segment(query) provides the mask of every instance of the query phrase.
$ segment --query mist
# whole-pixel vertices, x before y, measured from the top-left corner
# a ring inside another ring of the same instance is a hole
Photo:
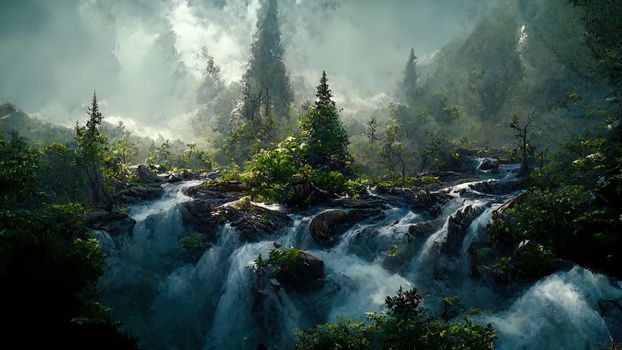
[[[191,118],[197,108],[196,94],[202,78],[205,64],[200,55],[203,46],[221,69],[220,74],[226,84],[239,81],[245,69],[261,2],[257,0],[188,0],[132,1],[70,0],[55,1],[28,0],[0,2],[0,40],[3,53],[0,57],[0,100],[14,103],[28,113],[58,124],[70,126],[83,119],[86,105],[93,91],[97,91],[106,120],[115,123],[123,121],[127,128],[140,135],[201,139],[192,132]],[[414,46],[422,64],[430,61],[435,52],[455,38],[466,35],[488,5],[482,1],[397,0],[388,2],[368,0],[285,0],[280,2],[279,14],[286,64],[298,104],[313,97],[322,69],[327,71],[336,100],[346,116],[390,100],[402,73],[409,50]]]

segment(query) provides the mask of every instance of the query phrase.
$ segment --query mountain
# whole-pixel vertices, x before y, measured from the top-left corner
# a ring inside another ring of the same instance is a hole
[[[605,115],[593,115],[595,107],[606,107],[606,99],[612,92],[604,79],[593,72],[594,61],[590,51],[583,42],[584,29],[580,20],[580,14],[568,2],[551,0],[524,0],[500,2],[490,13],[482,18],[468,35],[454,41],[438,52],[430,63],[420,68],[423,74],[419,81],[419,93],[414,105],[425,106],[425,112],[438,122],[443,122],[463,135],[477,138],[489,142],[507,140],[507,133],[502,132],[513,114],[524,119],[531,115],[540,134],[544,135],[548,143],[559,142],[570,133],[581,132],[594,127]]]
[[[74,134],[74,130],[37,119],[30,116],[11,103],[4,103],[0,105],[0,135],[5,138],[10,137],[10,133],[14,131],[18,132],[20,136],[24,137],[33,143],[42,144],[56,143],[69,144],[73,143]]]

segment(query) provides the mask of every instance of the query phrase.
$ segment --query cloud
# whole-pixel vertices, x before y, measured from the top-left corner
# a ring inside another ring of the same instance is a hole
[[[0,58],[0,99],[13,101],[29,112],[37,113],[54,122],[69,125],[84,117],[85,106],[94,88],[106,103],[104,113],[150,127],[135,128],[148,133],[170,126],[172,120],[188,124],[187,115],[196,109],[195,93],[204,67],[199,55],[204,45],[220,67],[225,82],[239,81],[244,71],[261,0],[71,0],[57,1],[21,0],[0,2],[0,36],[3,54]],[[373,105],[378,96],[391,95],[402,72],[410,47],[415,47],[419,56],[429,56],[452,39],[466,32],[478,13],[487,6],[485,0],[462,2],[443,0],[401,0],[385,1],[361,0],[281,0],[280,17],[286,64],[298,99],[312,99],[321,71],[326,69],[336,97],[342,108],[354,111],[365,105]]]

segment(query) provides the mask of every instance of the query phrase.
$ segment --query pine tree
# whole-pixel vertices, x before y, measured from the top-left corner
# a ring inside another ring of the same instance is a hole
[[[81,127],[76,123],[76,139],[78,146],[76,149],[76,156],[78,161],[84,170],[87,178],[92,204],[96,205],[103,204],[108,205],[110,204],[106,195],[104,179],[102,170],[103,156],[106,145],[106,138],[99,130],[103,117],[99,109],[96,93],[94,92],[90,107],[87,110],[88,120],[85,127]]]
[[[417,77],[416,64],[417,58],[415,54],[414,48],[412,48],[410,52],[409,58],[405,67],[404,76],[401,86],[402,91],[401,92],[407,103],[414,101],[417,95]]]
[[[350,157],[348,150],[349,141],[348,136],[340,120],[338,112],[335,103],[332,99],[332,94],[327,81],[326,73],[324,71],[317,90],[317,99],[314,106],[308,114],[300,117],[299,122],[299,126],[301,129],[301,138],[308,150],[307,156],[309,163],[316,165],[328,167],[337,170],[342,170],[346,167]]]
[[[281,35],[278,20],[278,8],[276,0],[266,0],[262,8],[261,15],[250,51],[251,55],[247,69],[243,79],[244,83],[243,116],[246,120],[255,123],[261,123],[274,116],[278,121],[289,117],[289,106],[293,99],[293,95],[283,59],[284,52],[281,42]]]

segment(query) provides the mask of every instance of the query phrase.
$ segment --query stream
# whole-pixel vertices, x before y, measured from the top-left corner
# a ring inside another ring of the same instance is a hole
[[[490,220],[493,209],[517,193],[487,193],[481,191],[479,183],[513,181],[516,166],[503,166],[499,174],[481,174],[482,180],[460,184],[441,190],[450,197],[435,218],[440,227],[425,237],[409,237],[409,226],[432,219],[428,213],[394,203],[384,211],[383,216],[360,221],[344,233],[336,244],[329,248],[316,244],[309,234],[309,221],[328,206],[319,206],[290,216],[295,223],[258,242],[244,242],[233,227],[224,224],[215,243],[207,248],[198,260],[189,259],[181,244],[182,239],[193,232],[182,224],[181,204],[193,200],[182,193],[182,188],[198,185],[202,181],[188,181],[166,185],[162,199],[130,207],[129,214],[137,222],[132,233],[111,237],[101,230],[98,235],[107,256],[107,267],[97,286],[105,304],[112,308],[113,319],[122,322],[124,330],[139,338],[140,346],[146,349],[256,349],[259,343],[275,349],[294,348],[296,330],[336,319],[340,316],[364,319],[367,312],[381,310],[386,296],[394,295],[398,288],[416,288],[424,297],[424,305],[432,315],[441,315],[443,297],[457,295],[468,308],[479,309],[471,318],[480,323],[492,323],[498,334],[497,349],[599,349],[609,344],[609,331],[599,310],[600,300],[614,300],[622,297],[622,286],[620,282],[577,266],[551,274],[508,296],[470,276],[471,245],[487,238],[483,228]],[[253,264],[259,255],[267,257],[276,240],[281,246],[302,248],[323,261],[326,275],[320,288],[304,293],[289,293],[281,289],[264,297],[259,306],[255,298]],[[402,259],[396,267],[387,257],[397,246]],[[450,229],[456,219],[464,225],[463,230]],[[383,194],[372,191],[372,195],[382,198]]]

